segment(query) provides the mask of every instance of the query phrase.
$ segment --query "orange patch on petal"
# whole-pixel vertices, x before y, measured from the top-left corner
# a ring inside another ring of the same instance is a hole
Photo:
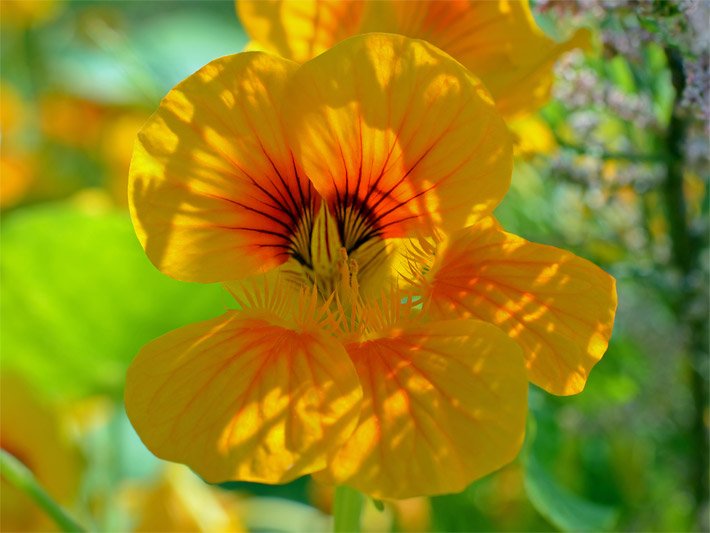
[[[350,485],[376,498],[405,498],[421,495],[462,491],[471,482],[511,461],[517,453],[523,440],[527,407],[527,383],[519,347],[495,327],[475,320],[455,320],[424,324],[413,323],[400,329],[393,329],[376,339],[346,346],[358,372],[363,390],[363,399],[359,425],[351,437],[330,459],[328,469],[318,475],[335,483]]]
[[[437,317],[469,317],[492,322],[505,331],[522,346],[530,380],[553,394],[565,395],[578,393],[583,389],[590,370],[600,359],[606,350],[612,331],[617,301],[614,278],[590,262],[558,248],[531,243],[501,230],[494,220],[490,219],[454,234],[442,255],[438,256],[422,287],[431,314]]]
[[[270,322],[262,312],[229,312],[215,319],[187,326],[162,336],[144,347],[129,368],[125,396],[127,415],[146,446],[160,458],[186,464],[209,482],[240,480],[270,483],[283,483],[324,467],[327,453],[340,445],[351,433],[357,421],[361,391],[355,371],[342,346],[332,336],[316,331],[295,331]]]
[[[297,66],[293,63],[258,51],[224,57],[210,63],[172,89],[139,134],[130,170],[129,195],[131,213],[138,236],[152,262],[164,272],[179,279],[202,282],[229,281],[271,269],[287,260],[293,249],[293,235],[299,233],[318,201],[308,180],[299,173],[285,140],[278,112],[286,82]]]

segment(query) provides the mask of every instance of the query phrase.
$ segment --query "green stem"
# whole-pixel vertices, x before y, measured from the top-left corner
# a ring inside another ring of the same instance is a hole
[[[64,532],[81,532],[86,530],[81,526],[63,509],[59,506],[37,481],[35,477],[29,469],[12,455],[4,450],[0,450],[0,475],[12,485],[30,496],[55,522]]]
[[[665,51],[676,93],[676,105],[672,114],[665,140],[666,150],[666,177],[662,191],[664,197],[672,247],[672,262],[682,275],[682,285],[676,299],[676,312],[687,322],[690,332],[687,350],[686,364],[695,411],[691,436],[692,456],[693,464],[691,469],[692,485],[699,517],[710,493],[707,473],[710,468],[709,447],[710,443],[704,417],[709,398],[706,365],[708,350],[707,319],[692,312],[692,304],[698,296],[692,282],[693,277],[700,275],[699,254],[705,243],[699,242],[689,226],[685,198],[683,191],[683,168],[684,160],[682,148],[687,134],[688,122],[679,112],[677,104],[685,86],[682,58],[677,50],[667,47]]]
[[[357,490],[344,486],[340,486],[335,489],[334,510],[334,524],[333,529],[334,533],[358,533],[360,530],[360,517],[363,504],[363,497]]]

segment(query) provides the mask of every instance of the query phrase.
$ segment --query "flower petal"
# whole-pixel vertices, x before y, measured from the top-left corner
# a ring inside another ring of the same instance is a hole
[[[278,325],[265,314],[256,312],[228,312],[220,317],[184,327],[162,336],[144,347],[129,368],[125,396],[127,415],[146,446],[160,458],[186,464],[209,482],[236,480],[282,483],[324,467],[327,452],[341,444],[351,433],[357,421],[361,391],[356,374],[342,346],[330,336],[316,330],[299,332]]]
[[[508,132],[481,83],[459,64],[428,43],[390,34],[369,34],[350,38],[302,66],[289,81],[290,105],[283,111],[290,144],[298,161],[318,191],[329,203],[345,235],[345,246],[349,250],[373,236],[397,237],[415,230],[440,226],[447,230],[460,228],[468,222],[490,212],[508,189],[512,166],[511,141]]]
[[[590,36],[588,30],[580,30],[569,40],[563,43],[557,43],[551,39],[536,25],[527,0],[451,0],[444,2],[437,0],[419,0],[412,2],[391,2],[395,13],[395,31],[411,37],[425,39],[457,59],[483,81],[493,96],[499,111],[508,116],[521,112],[532,112],[548,100],[551,86],[554,79],[553,66],[562,53],[577,47],[588,48]]]
[[[590,34],[586,29],[579,30],[567,41],[558,43],[547,37],[534,20],[527,0],[488,0],[330,1],[326,0],[270,1],[238,0],[237,7],[241,21],[250,37],[266,49],[299,62],[313,58],[347,37],[372,32],[389,32],[427,41],[453,57],[481,79],[492,93],[499,111],[508,117],[521,112],[531,112],[547,101],[553,79],[553,65],[562,53],[577,47],[589,48]]]
[[[310,183],[299,175],[284,139],[278,111],[286,81],[296,67],[294,63],[259,52],[252,52],[220,58],[204,67],[171,90],[139,134],[130,170],[129,196],[132,217],[139,238],[152,262],[165,273],[182,280],[208,282],[233,280],[272,268],[288,259],[294,229],[315,200]]]
[[[241,23],[250,37],[266,50],[277,53],[283,57],[302,63],[318,55],[340,41],[359,32],[365,5],[361,0],[240,0],[235,3]]]
[[[326,471],[317,475],[339,484],[348,484],[376,498],[404,498],[422,495],[461,491],[474,480],[504,465],[515,457],[523,441],[527,406],[527,384],[520,348],[503,333],[489,324],[472,320],[454,320],[408,326],[376,339],[346,346],[359,375],[363,391],[363,399],[359,425],[351,437],[333,456]]]
[[[430,312],[437,317],[470,317],[491,322],[506,331],[522,346],[530,380],[550,393],[564,395],[579,393],[583,389],[589,372],[605,352],[612,330],[617,300],[614,279],[592,263],[563,250],[533,243],[502,231],[491,218],[454,235],[445,250],[433,266],[424,295],[430,302]]]

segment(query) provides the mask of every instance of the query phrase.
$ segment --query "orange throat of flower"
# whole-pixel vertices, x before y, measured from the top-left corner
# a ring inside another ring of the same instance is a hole
[[[324,301],[334,295],[344,305],[350,305],[359,299],[361,286],[367,295],[381,290],[386,280],[386,267],[388,255],[386,243],[375,227],[367,222],[365,217],[357,214],[351,209],[342,210],[341,216],[333,215],[327,205],[323,203],[314,218],[308,214],[303,217],[292,237],[290,257],[281,270],[286,280],[300,287],[315,287],[320,298]]]

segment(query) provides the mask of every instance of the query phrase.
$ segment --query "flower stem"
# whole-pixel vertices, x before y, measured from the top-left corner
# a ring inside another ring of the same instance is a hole
[[[360,518],[363,502],[363,497],[357,490],[344,486],[340,486],[335,489],[334,510],[334,522],[333,529],[334,533],[358,533],[360,530]]]
[[[707,245],[707,234],[699,235],[689,225],[686,202],[683,190],[683,168],[684,162],[683,145],[687,136],[688,122],[679,111],[678,104],[685,88],[685,74],[682,58],[677,50],[667,47],[665,51],[676,95],[676,102],[665,139],[667,164],[666,175],[662,190],[666,206],[666,213],[671,241],[672,263],[682,275],[682,284],[674,302],[676,312],[687,325],[689,332],[686,348],[686,365],[692,397],[695,409],[691,437],[691,449],[689,453],[692,463],[690,470],[697,513],[701,523],[710,490],[707,473],[710,468],[709,438],[705,416],[708,403],[708,381],[707,358],[709,350],[708,343],[708,325],[707,318],[693,309],[696,301],[704,296],[698,294],[693,279],[702,277],[701,252]],[[698,527],[703,528],[704,524],[700,523]]]
[[[82,532],[87,530],[81,526],[60,506],[53,499],[37,481],[35,477],[29,469],[12,455],[4,450],[0,450],[0,475],[12,485],[30,496],[55,522],[64,532]]]

